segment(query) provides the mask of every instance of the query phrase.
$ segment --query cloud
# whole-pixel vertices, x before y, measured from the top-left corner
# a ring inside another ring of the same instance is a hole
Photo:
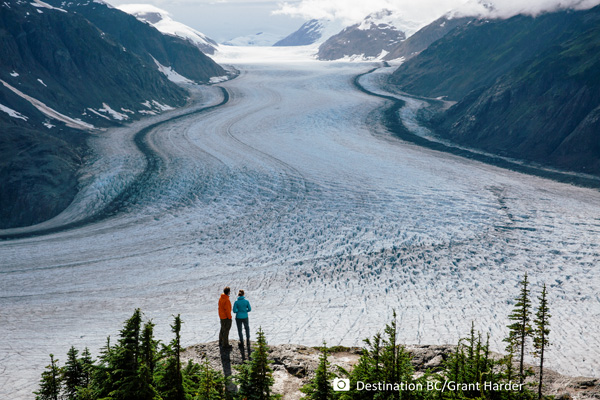
[[[530,15],[535,16],[547,12],[570,9],[580,10],[592,8],[600,3],[600,0],[529,0],[525,1],[521,0],[470,0],[455,9],[454,12],[458,15],[473,16],[495,18],[508,18],[520,14]]]
[[[439,16],[462,4],[465,0],[421,0],[417,2],[413,0],[372,0],[368,1],[360,0],[300,0],[302,1],[292,3],[284,2],[279,4],[279,9],[274,12],[276,14],[283,14],[306,19],[326,19],[335,20],[347,23],[355,23],[360,21],[365,18],[368,14],[384,9],[388,9],[415,21],[419,21],[429,19],[432,14],[432,9]]]
[[[427,23],[451,11],[453,15],[468,16],[475,16],[493,18],[507,18],[518,14],[537,15],[541,13],[565,9],[588,9],[600,3],[600,0],[422,0],[418,1],[410,0],[372,0],[368,2],[361,0],[301,0],[297,2],[282,2],[273,14],[281,14],[308,19],[328,19],[340,21],[349,24],[359,22],[370,13],[385,9],[389,9],[409,20],[418,22]]]

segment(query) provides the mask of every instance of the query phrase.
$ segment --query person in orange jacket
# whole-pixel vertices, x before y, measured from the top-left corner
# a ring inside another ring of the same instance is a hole
[[[225,287],[219,299],[218,306],[218,310],[221,326],[219,337],[219,347],[227,349],[231,349],[232,347],[229,343],[229,332],[231,328],[232,324],[232,313],[231,315],[232,306],[229,297],[230,289],[229,287]]]

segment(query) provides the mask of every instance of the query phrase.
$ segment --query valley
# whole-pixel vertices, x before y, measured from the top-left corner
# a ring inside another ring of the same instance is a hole
[[[213,86],[191,87],[192,103],[186,107],[97,133],[89,143],[95,155],[82,169],[82,188],[66,211],[36,227],[20,228],[19,234],[49,229],[47,234],[0,241],[0,398],[29,399],[51,352],[61,359],[71,345],[90,348],[94,356],[105,343],[105,332],[116,332],[137,306],[162,329],[156,336],[166,340],[171,316],[181,313],[185,346],[215,340],[219,329],[216,304],[223,285],[244,289],[252,303],[251,330],[262,327],[270,343],[357,345],[382,327],[397,310],[401,341],[413,344],[450,344],[467,334],[472,320],[484,334],[490,332],[493,350],[503,350],[506,323],[522,272],[527,270],[536,296],[543,282],[548,285],[552,320],[552,347],[547,356],[547,367],[569,375],[600,375],[600,308],[598,263],[600,259],[600,195],[597,191],[514,172],[399,140],[380,123],[387,101],[359,91],[353,84],[355,76],[380,65],[375,63],[318,62],[293,48],[231,48],[216,57],[220,65],[232,65],[241,72],[236,79]],[[126,199],[109,213],[80,225],[76,222],[98,214],[119,198]],[[143,139],[144,154],[136,143],[136,134],[153,124]],[[148,168],[148,153],[156,158],[156,165],[145,179],[139,179]]]

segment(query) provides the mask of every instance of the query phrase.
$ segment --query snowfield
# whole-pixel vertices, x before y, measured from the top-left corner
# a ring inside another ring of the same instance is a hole
[[[536,297],[544,281],[548,286],[553,326],[547,368],[574,375],[600,376],[600,192],[514,172],[406,143],[392,137],[378,122],[386,101],[356,90],[352,78],[376,66],[372,63],[317,62],[288,48],[238,49],[231,47],[216,61],[231,63],[242,72],[237,79],[200,89],[192,106],[94,135],[92,143],[98,155],[82,172],[82,192],[62,215],[30,230],[59,226],[94,215],[116,198],[124,199],[118,211],[66,231],[0,242],[0,399],[31,399],[50,352],[64,362],[68,348],[89,346],[95,356],[109,333],[115,341],[123,322],[138,307],[157,324],[157,337],[170,341],[169,326],[173,315],[180,313],[184,322],[182,335],[185,345],[216,340],[219,327],[216,305],[223,286],[245,289],[253,309],[250,318],[252,332],[262,326],[270,343],[362,345],[362,339],[378,332],[397,310],[401,340],[407,343],[454,343],[468,332],[472,320],[484,334],[490,332],[493,350],[503,350],[507,319],[523,273],[527,271]],[[143,155],[133,142],[137,132],[150,124],[223,101],[222,87],[226,89],[230,100],[224,105],[159,124],[146,135]]]

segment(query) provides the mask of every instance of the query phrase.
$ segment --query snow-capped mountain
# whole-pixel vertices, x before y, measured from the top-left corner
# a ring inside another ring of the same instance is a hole
[[[383,57],[398,44],[417,31],[421,24],[416,22],[407,20],[391,10],[385,9],[369,15],[362,21],[347,27],[337,34],[330,37],[319,48],[317,57],[322,60],[334,60],[344,58],[374,59]]]
[[[180,22],[173,20],[168,12],[150,4],[125,4],[117,6],[119,9],[134,16],[140,20],[150,24],[163,33],[179,37],[187,40],[193,43],[203,52],[209,54],[214,54],[218,47],[217,43],[202,33]]]
[[[321,43],[340,31],[344,26],[339,22],[326,19],[313,19],[306,22],[297,30],[274,44],[273,46],[297,46],[310,45],[316,43]]]
[[[389,61],[399,59],[407,60],[417,55],[424,50],[430,45],[443,37],[454,29],[460,26],[465,25],[475,18],[469,17],[453,17],[449,14],[443,16],[424,27],[391,49],[387,55],[383,59]]]
[[[281,36],[273,34],[266,32],[257,32],[259,33],[243,36],[237,37],[223,42],[224,45],[233,46],[272,46],[273,44],[281,39]]]

